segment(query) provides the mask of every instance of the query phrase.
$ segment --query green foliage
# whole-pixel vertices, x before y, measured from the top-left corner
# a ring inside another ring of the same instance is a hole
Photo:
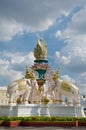
[[[79,118],[73,117],[63,117],[55,116],[51,117],[45,116],[30,116],[28,117],[23,117],[23,121],[50,121],[54,122],[55,121],[59,122],[60,121],[68,121],[66,122],[71,121],[72,121],[72,122],[77,120],[82,121],[86,121],[86,117]]]
[[[5,117],[4,116],[0,116],[0,120],[5,120]]]
[[[51,120],[54,121],[75,121],[77,119],[74,117],[51,117]]]
[[[51,117],[45,116],[41,117],[40,116],[40,121],[51,121]]]
[[[23,117],[19,117],[7,116],[0,116],[0,120],[9,121],[11,121],[22,120]]]
[[[81,117],[76,119],[79,121],[85,121],[86,123],[86,117]]]
[[[33,116],[23,117],[19,117],[7,116],[9,117],[5,116],[0,116],[0,120],[9,121],[14,121],[18,120],[25,121],[31,121],[29,122],[33,121],[31,122],[36,121],[53,121],[51,122],[57,121],[58,122],[65,121],[69,122],[67,121],[72,121],[72,122],[77,120],[81,122],[84,121],[86,122],[86,117],[78,117],[80,118],[74,117],[66,117],[52,116],[53,117],[45,116]]]

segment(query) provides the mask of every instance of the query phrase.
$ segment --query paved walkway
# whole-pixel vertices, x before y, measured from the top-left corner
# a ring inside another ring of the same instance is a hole
[[[73,127],[68,127],[70,128],[66,127],[68,128],[64,127],[66,128],[60,127],[0,127],[0,130],[86,130],[86,127],[77,127],[79,128]]]

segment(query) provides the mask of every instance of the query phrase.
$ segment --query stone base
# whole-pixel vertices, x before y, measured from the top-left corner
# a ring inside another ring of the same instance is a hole
[[[29,104],[27,105],[12,105],[0,106],[0,116],[66,116],[81,117],[85,117],[84,111],[83,107],[79,106],[81,107],[69,106],[71,107],[67,106],[63,106],[55,104],[50,104],[46,105],[40,104]]]

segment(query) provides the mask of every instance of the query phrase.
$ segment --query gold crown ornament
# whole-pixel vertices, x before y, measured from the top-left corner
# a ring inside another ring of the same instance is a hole
[[[42,38],[40,38],[37,43],[36,48],[34,50],[34,55],[37,61],[38,60],[47,60],[47,45],[45,41],[44,42]]]
[[[55,81],[60,78],[60,69],[58,69],[55,73],[53,77],[54,82]]]
[[[33,70],[31,71],[26,64],[26,71],[25,78],[29,79],[29,78],[33,80],[35,79],[35,75]]]

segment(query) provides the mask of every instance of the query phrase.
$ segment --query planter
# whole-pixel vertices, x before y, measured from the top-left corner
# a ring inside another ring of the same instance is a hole
[[[76,122],[69,121],[65,122],[67,121],[60,121],[62,122],[57,122],[57,126],[64,127],[72,127],[76,126]]]
[[[21,121],[4,121],[2,125],[4,126],[13,127],[19,126],[19,125]]]
[[[2,126],[3,122],[3,120],[0,120],[0,126]]]
[[[86,121],[79,121],[78,124],[80,126],[86,126]]]
[[[32,126],[36,127],[45,126],[54,126],[67,127],[69,126],[70,127],[76,126],[76,122],[70,122],[58,121],[60,122],[52,121],[31,121],[33,122],[29,121],[22,121],[20,125],[23,126]]]

